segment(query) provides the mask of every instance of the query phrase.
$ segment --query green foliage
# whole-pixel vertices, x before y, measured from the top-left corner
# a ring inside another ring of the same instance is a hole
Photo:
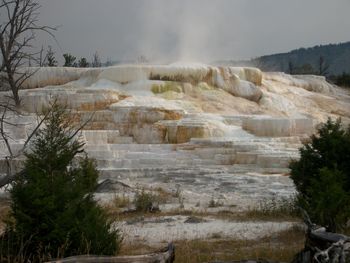
[[[55,57],[55,53],[53,51],[51,46],[49,46],[48,49],[46,57],[47,61],[47,66],[50,67],[57,67],[58,63]]]
[[[333,44],[317,46],[309,48],[302,48],[286,53],[274,54],[260,57],[247,61],[241,61],[231,62],[232,65],[236,65],[257,66],[264,71],[284,71],[293,74],[294,68],[301,67],[306,64],[310,64],[317,74],[326,76],[331,75],[341,75],[343,72],[350,73],[350,41],[345,43]],[[293,64],[290,68],[290,62]]]
[[[310,63],[306,63],[300,66],[294,66],[290,61],[288,65],[289,70],[289,74],[310,75],[317,74],[314,69]]]
[[[330,119],[318,129],[318,135],[312,135],[310,143],[304,145],[300,150],[301,157],[299,161],[293,161],[290,165],[292,178],[299,194],[299,203],[310,215],[312,220],[317,223],[327,226],[329,230],[334,231],[343,227],[350,215],[348,210],[344,204],[349,203],[350,189],[350,130],[343,130],[340,119],[334,122]]]
[[[83,57],[79,60],[78,65],[80,68],[84,68],[89,67],[89,63],[88,63],[86,58]]]
[[[335,77],[335,81],[336,85],[343,87],[350,87],[350,74],[348,74],[344,72],[342,75]]]
[[[301,66],[296,68],[295,73],[296,74],[316,74],[314,69],[311,64],[307,63],[306,63],[302,65]]]
[[[27,252],[26,259],[36,262],[41,258],[48,259],[52,257],[65,256],[88,253],[93,254],[113,255],[118,252],[120,240],[118,230],[114,230],[105,213],[93,199],[93,192],[97,185],[98,174],[94,162],[85,156],[78,161],[72,161],[78,153],[83,153],[83,143],[76,139],[75,130],[71,127],[70,119],[65,110],[54,103],[47,115],[44,128],[39,131],[32,144],[31,151],[26,154],[26,158],[23,175],[16,180],[10,192],[12,199],[11,213],[14,223],[8,223],[0,248],[4,249],[9,239],[12,239],[12,249],[9,253],[17,253],[23,246],[21,240],[27,241],[24,247]]]
[[[250,207],[246,213],[246,216],[251,219],[254,218],[258,219],[271,220],[280,220],[282,219],[287,220],[294,219],[299,217],[299,211],[296,196],[286,197],[279,197],[275,195],[271,197],[261,199],[256,207]]]
[[[171,91],[179,93],[182,93],[183,91],[183,90],[180,84],[176,82],[166,81],[165,83],[161,84],[153,84],[151,88],[151,91],[155,94],[165,93],[166,92]]]
[[[63,55],[65,61],[64,64],[64,67],[76,67],[77,65],[76,61],[76,57],[68,53],[64,54]]]
[[[284,197],[278,198],[274,196],[271,198],[262,200],[256,210],[261,213],[261,215],[274,217],[285,216],[290,216],[290,217],[298,215],[298,211],[297,207],[296,198],[294,197],[286,198]]]
[[[134,203],[136,211],[141,212],[150,212],[154,211],[156,207],[155,204],[157,200],[156,196],[153,195],[153,194],[145,192],[143,189],[141,192],[136,193],[134,200]]]
[[[344,174],[337,170],[329,170],[327,167],[320,170],[318,179],[312,179],[312,188],[308,188],[308,194],[312,197],[303,206],[308,208],[309,214],[312,218],[317,218],[319,224],[328,226],[328,228],[334,231],[345,225],[350,217],[350,193],[344,189],[344,184],[345,178]],[[303,202],[303,198],[299,201]]]

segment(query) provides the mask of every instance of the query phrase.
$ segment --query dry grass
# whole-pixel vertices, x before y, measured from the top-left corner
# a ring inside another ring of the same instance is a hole
[[[217,239],[205,240],[179,241],[175,243],[176,249],[176,258],[175,262],[182,263],[191,263],[217,261],[226,261],[248,259],[259,259],[261,258],[276,261],[290,262],[296,253],[297,253],[303,248],[305,235],[301,229],[293,229],[281,232],[275,235],[258,240],[251,241],[245,240],[221,240]]]
[[[127,196],[123,195],[115,195],[112,200],[107,203],[103,204],[102,207],[110,218],[110,219],[115,220],[117,220],[119,215],[123,210],[123,209],[127,209],[131,205],[131,201],[130,200]]]
[[[113,220],[120,221],[126,221],[141,217],[145,218],[180,216],[193,216],[201,218],[210,217],[208,218],[219,219],[229,221],[240,221],[249,222],[253,221],[286,222],[303,222],[297,215],[271,213],[269,214],[264,213],[257,210],[251,210],[240,212],[225,210],[214,212],[203,210],[187,210],[179,208],[176,208],[172,210],[151,213],[147,213],[140,211],[126,211],[124,212],[119,209],[111,209],[107,205],[106,210]]]
[[[207,240],[183,240],[175,242],[175,250],[176,254],[175,259],[175,263],[197,263],[219,261],[227,261],[249,259],[266,259],[274,261],[290,262],[297,253],[303,249],[305,237],[304,230],[296,227],[289,230],[283,231],[268,237],[257,240],[221,239],[221,236],[216,235]],[[160,249],[158,248],[151,247],[146,244],[123,244],[121,251],[121,255],[138,255],[150,253],[158,251]]]
[[[10,210],[10,201],[9,199],[5,199],[1,198],[0,201],[0,233],[2,233],[5,227],[5,225],[4,220],[8,219],[9,214]]]
[[[176,262],[187,263],[240,260],[245,259],[257,259],[262,258],[274,261],[279,261],[290,262],[295,255],[302,249],[304,245],[305,235],[304,230],[299,227],[294,228],[271,235],[271,236],[256,240],[245,240],[229,239],[223,238],[222,233],[215,233],[206,240],[184,240],[175,242],[176,252]],[[188,216],[193,216],[201,218],[209,217],[214,218],[231,221],[274,221],[278,222],[291,221],[301,221],[294,212],[284,206],[274,203],[268,204],[243,212],[226,211],[212,212],[204,210],[185,210],[180,208],[169,211],[154,214],[146,213],[128,213],[120,214],[119,220],[128,220],[142,216],[144,218],[152,217],[175,216],[179,215]],[[160,248],[150,247],[146,242],[135,244],[123,244],[121,252],[124,255],[137,255],[149,253],[157,251]]]
[[[148,244],[140,243],[132,243],[134,244],[126,243],[122,243],[121,249],[119,253],[119,255],[123,256],[123,255],[127,256],[140,255],[151,253],[158,251],[159,249],[146,245]]]
[[[223,202],[218,201],[220,200],[216,200],[213,198],[209,201],[208,208],[212,208],[221,207],[223,206]]]
[[[164,204],[168,202],[173,198],[173,194],[167,191],[160,187],[158,187],[152,190],[155,192],[156,201],[160,204]]]
[[[115,195],[112,201],[112,205],[116,208],[124,208],[129,207],[131,203],[129,197],[128,197],[125,195]]]
[[[255,259],[262,258],[271,260],[288,262],[292,259],[294,255],[302,249],[304,244],[304,231],[298,228],[294,228],[258,240],[249,240],[223,239],[222,234],[214,234],[207,240],[184,240],[175,242],[176,250],[176,262],[187,263],[207,262],[219,260],[224,261],[228,261],[246,259]],[[115,220],[128,220],[142,216],[143,218],[181,215],[188,216],[194,216],[202,218],[209,217],[226,220],[239,221],[250,221],[254,220],[269,221],[291,221],[300,220],[295,216],[278,209],[267,210],[261,209],[254,209],[244,212],[221,211],[217,212],[199,211],[193,210],[175,209],[171,211],[155,213],[145,213],[139,212],[127,213],[123,213],[121,209],[130,207],[131,201],[125,196],[116,196],[112,202],[110,207],[106,207],[110,213],[113,209],[113,216]],[[123,243],[120,253],[122,255],[140,255],[158,251],[160,247],[151,247],[145,243]],[[0,199],[0,221],[6,217],[9,210],[9,202],[4,202]],[[161,189],[156,189],[157,195],[161,202],[165,202],[172,196]]]
[[[109,216],[110,215],[113,219],[120,218],[132,218],[134,214],[137,217],[141,213],[147,213],[144,211],[137,211],[134,213],[127,213],[126,217],[124,211],[133,210],[135,207],[136,199],[139,198],[139,200],[142,205],[146,205],[147,201],[151,202],[153,205],[157,206],[160,204],[164,204],[168,202],[172,198],[172,194],[159,187],[157,188],[152,188],[148,190],[142,189],[136,194],[133,200],[131,199],[129,195],[125,194],[115,194],[112,200],[107,203],[103,204],[103,207]]]
[[[262,200],[257,207],[251,208],[246,212],[246,216],[250,218],[265,218],[269,219],[278,218],[285,220],[289,218],[295,218],[299,217],[299,210],[297,206],[296,198],[280,198],[272,197],[274,198]]]
[[[156,213],[142,213],[142,211],[136,212],[124,212],[119,209],[109,209],[109,211],[113,211],[112,215],[120,220],[127,220],[142,216],[147,217],[152,217],[175,216],[180,215],[187,216],[208,217],[225,220],[234,221],[272,221],[276,222],[291,221],[301,221],[298,210],[295,205],[295,199],[274,199],[264,200],[256,207],[249,208],[245,211],[237,211],[229,207],[225,208],[221,202],[213,199],[208,204],[208,209],[199,209],[193,208],[192,210],[184,209],[180,206],[171,210],[164,211]],[[182,195],[180,189],[174,194],[176,195],[166,192],[162,188],[152,189],[152,199],[158,204],[162,204],[169,203],[174,198],[181,198]],[[214,211],[209,208],[223,207],[218,211]]]

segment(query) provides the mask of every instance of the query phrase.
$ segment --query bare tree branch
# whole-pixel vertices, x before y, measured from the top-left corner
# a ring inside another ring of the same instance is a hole
[[[42,125],[48,117],[50,113],[51,112],[47,112],[44,116],[31,133],[27,138],[23,146],[19,152],[18,151],[17,155],[14,155],[15,158],[18,157],[23,154],[27,146],[31,140],[35,135],[41,127]]]
[[[5,144],[11,158],[13,155],[13,153],[10,145],[8,140],[8,136],[5,131],[4,126],[4,121],[8,107],[4,107],[3,113],[0,120],[0,132],[1,136],[3,139],[5,143]]]
[[[20,106],[19,90],[22,88],[22,84],[36,72],[28,74],[24,69],[19,73],[18,69],[24,66],[26,62],[34,61],[39,62],[39,66],[42,66],[42,57],[38,59],[35,57],[43,52],[33,52],[33,47],[31,44],[36,37],[35,33],[39,31],[48,33],[51,36],[56,40],[53,33],[58,28],[38,24],[41,5],[34,0],[1,0],[0,5],[0,12],[6,16],[5,22],[0,22],[0,48],[2,59],[2,63],[0,66],[0,75],[3,81],[7,83],[11,90],[16,107]]]
[[[0,108],[2,111],[0,118],[0,135],[8,151],[8,155],[4,157],[5,162],[6,166],[6,173],[4,176],[0,176],[0,188],[5,186],[15,180],[18,176],[22,176],[23,172],[16,172],[16,162],[20,156],[24,154],[30,142],[32,141],[33,137],[37,135],[42,126],[43,126],[54,110],[57,110],[57,106],[60,106],[57,98],[52,98],[50,104],[49,108],[41,114],[37,113],[37,123],[35,127],[27,137],[23,145],[20,150],[14,152],[11,146],[9,139],[12,139],[9,135],[5,130],[5,124],[9,123],[11,125],[16,126],[16,124],[6,121],[6,115],[10,112],[16,114],[20,114],[15,107],[10,106],[10,100],[5,105],[0,104]],[[70,135],[70,139],[74,138],[92,119],[95,113],[92,113],[87,120],[75,128],[70,124],[74,122],[74,117],[68,115],[63,126]],[[81,151],[76,152],[80,153]]]
[[[74,131],[70,137],[70,139],[72,139],[82,130],[83,130],[86,125],[90,122],[91,122],[95,114],[95,112],[93,112],[87,120],[83,123]]]
[[[27,138],[21,149],[15,153],[12,149],[9,140],[11,137],[6,133],[5,128],[5,124],[11,124],[12,126],[16,126],[16,124],[6,121],[6,114],[10,111],[14,113],[19,113],[10,106],[9,102],[5,105],[0,105],[0,108],[4,108],[3,109],[0,120],[0,135],[8,151],[8,155],[6,157],[5,155],[6,172],[5,176],[0,177],[0,188],[12,182],[15,178],[21,174],[21,172],[16,174],[14,165],[15,159],[21,156],[25,151],[28,145],[31,140],[39,130],[45,121],[48,117],[51,111],[49,111],[43,116],[34,129]]]

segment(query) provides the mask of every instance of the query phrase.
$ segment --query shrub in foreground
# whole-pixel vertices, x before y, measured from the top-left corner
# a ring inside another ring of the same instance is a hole
[[[335,121],[329,120],[318,129],[318,134],[311,137],[311,141],[303,146],[300,150],[300,161],[294,161],[290,164],[291,172],[291,176],[298,192],[298,201],[300,206],[306,210],[314,222],[325,226],[331,231],[336,231],[342,229],[350,217],[350,130],[343,129],[340,120]]]
[[[98,174],[94,162],[85,156],[78,162],[73,160],[78,153],[83,154],[83,143],[76,139],[75,132],[71,125],[70,118],[63,108],[54,103],[48,113],[44,128],[39,131],[32,143],[31,151],[27,153],[24,169],[21,176],[17,178],[10,192],[12,200],[11,213],[12,221],[8,222],[5,233],[0,239],[0,247],[3,261],[19,261],[18,254],[24,262],[38,262],[52,258],[81,254],[94,254],[113,255],[117,253],[119,249],[120,238],[118,230],[112,229],[112,224],[107,218],[106,214],[97,204],[93,198],[93,192],[97,185]]]

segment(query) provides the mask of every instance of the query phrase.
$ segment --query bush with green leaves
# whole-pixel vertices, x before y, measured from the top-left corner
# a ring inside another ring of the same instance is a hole
[[[83,254],[114,255],[118,252],[121,240],[118,230],[113,228],[104,211],[93,198],[93,193],[97,185],[98,172],[94,162],[85,155],[83,149],[83,143],[77,139],[76,129],[72,128],[71,119],[65,109],[54,103],[51,107],[44,122],[45,126],[41,129],[33,140],[30,152],[26,153],[26,159],[23,172],[14,182],[10,191],[12,200],[11,213],[12,223],[8,222],[6,230],[0,240],[0,247],[2,255],[7,254],[9,263],[11,257],[15,258],[18,252],[22,251],[23,262],[38,262],[52,258]],[[83,157],[78,158],[78,154]]]
[[[346,87],[350,87],[350,74],[345,72],[341,75],[336,77],[336,84],[339,86]]]
[[[156,203],[157,201],[157,197],[151,193],[149,193],[144,190],[140,191],[142,192],[137,192],[136,194],[133,202],[135,206],[135,210],[139,212],[153,212],[159,209]]]
[[[298,204],[307,211],[313,221],[326,227],[331,231],[338,231],[342,229],[350,218],[350,129],[344,129],[340,120],[335,121],[329,120],[319,128],[316,135],[311,136],[311,141],[303,146],[300,150],[300,160],[291,162],[290,166],[291,170],[291,176],[298,192]]]

